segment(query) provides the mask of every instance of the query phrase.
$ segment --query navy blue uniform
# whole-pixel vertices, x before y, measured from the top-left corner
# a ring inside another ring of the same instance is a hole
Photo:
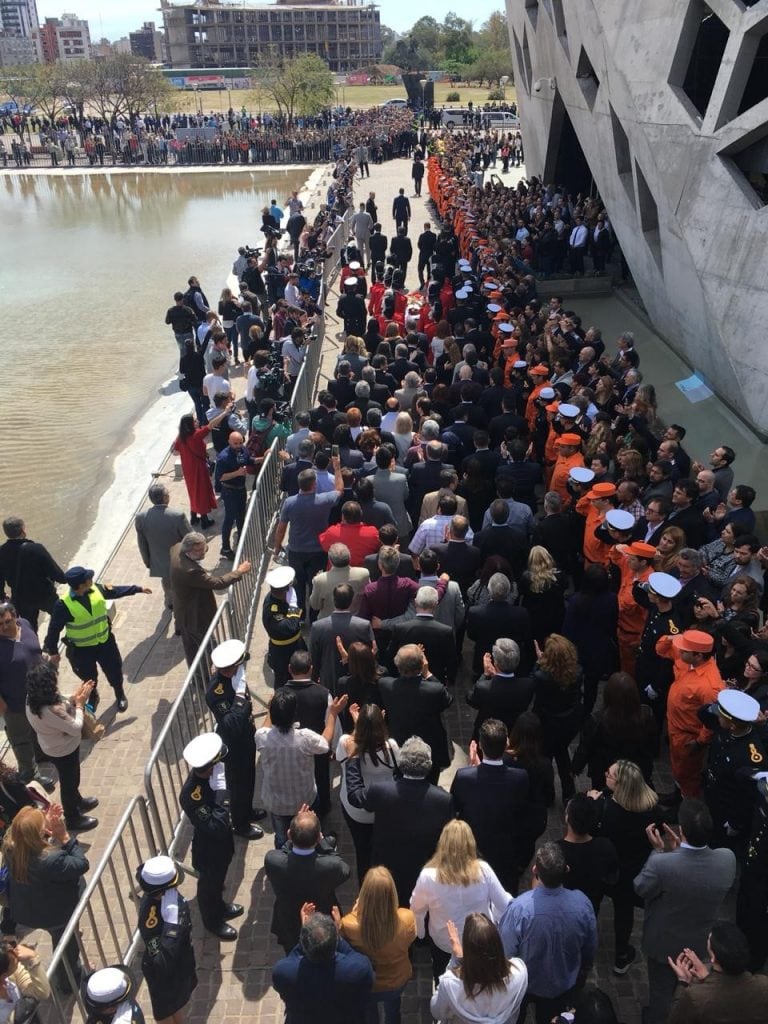
[[[209,784],[209,779],[192,771],[183,785],[180,796],[180,805],[193,825],[194,833],[192,843],[192,865],[199,873],[197,885],[197,900],[204,926],[209,930],[215,931],[223,924],[226,905],[223,899],[223,889],[227,871],[234,854],[234,845],[228,795],[225,791],[214,791]]]
[[[218,733],[228,750],[224,763],[228,790],[230,795],[230,811],[233,825],[237,830],[249,830],[256,774],[255,763],[256,754],[251,697],[247,690],[244,696],[239,696],[233,688],[232,679],[220,673],[216,673],[211,680],[206,695],[206,702],[215,719]]]
[[[151,1000],[153,1015],[157,1021],[171,1016],[184,1007],[197,985],[196,963],[191,938],[191,917],[187,901],[178,893],[178,923],[171,924],[163,920],[161,911],[162,893],[146,895],[140,905],[138,926],[145,948],[141,965]]]

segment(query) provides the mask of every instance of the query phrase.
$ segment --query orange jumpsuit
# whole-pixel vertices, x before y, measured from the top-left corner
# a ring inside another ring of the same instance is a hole
[[[548,379],[544,379],[537,377],[537,381],[539,381],[529,394],[526,404],[525,413],[525,417],[528,423],[529,429],[532,432],[535,428],[537,409],[534,403],[543,388],[551,386]],[[577,464],[583,466],[583,461]]]
[[[595,537],[594,531],[603,521],[605,512],[597,507],[591,499],[584,495],[576,503],[576,512],[580,515],[585,517],[585,525],[583,545],[583,553],[586,564],[595,563],[603,565],[607,565],[610,558],[612,547]]]
[[[567,489],[567,482],[571,469],[575,467],[582,467],[585,465],[583,457],[579,452],[576,452],[568,456],[559,455],[555,463],[549,486],[550,490],[556,491],[560,496],[563,501],[564,507],[569,507],[571,503],[571,497]]]
[[[674,678],[668,694],[667,715],[671,770],[684,798],[700,798],[702,791],[701,777],[706,753],[703,749],[689,750],[685,744],[695,739],[706,745],[711,741],[711,732],[703,726],[698,717],[698,712],[701,707],[715,701],[724,684],[714,658],[707,659],[702,665],[695,667],[683,662],[673,645],[671,636],[663,636],[657,641],[656,651],[659,656],[672,659],[674,663]]]
[[[618,607],[619,611],[617,633],[621,670],[635,677],[635,668],[638,648],[647,619],[648,611],[635,602],[632,593],[634,582],[645,582],[654,570],[651,565],[638,574],[629,569],[629,559],[611,547],[608,554],[609,561],[618,567],[620,574],[620,585],[618,593]]]

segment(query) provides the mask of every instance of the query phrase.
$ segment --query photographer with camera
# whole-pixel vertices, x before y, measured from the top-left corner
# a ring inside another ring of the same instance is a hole
[[[263,316],[266,317],[268,312],[267,294],[262,272],[267,266],[266,258],[259,261],[257,254],[261,250],[247,250],[254,253],[248,256],[247,267],[241,276],[240,284],[243,297],[253,308],[257,306],[261,308]]]

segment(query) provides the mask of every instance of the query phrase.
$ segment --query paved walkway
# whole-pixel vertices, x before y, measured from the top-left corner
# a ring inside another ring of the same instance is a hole
[[[162,594],[158,585],[151,596],[137,596],[118,602],[114,629],[125,660],[129,711],[116,719],[108,705],[109,687],[103,686],[102,720],[110,723],[103,741],[85,755],[82,792],[99,796],[99,829],[82,836],[94,866],[130,798],[141,791],[142,775],[147,756],[186,675],[180,640],[174,637],[170,614],[162,608]],[[221,1024],[233,1024],[242,1020],[269,1022],[282,1020],[282,1004],[270,987],[270,967],[282,953],[269,933],[272,900],[263,871],[263,856],[272,845],[269,833],[261,841],[249,843],[236,839],[236,858],[230,870],[227,896],[246,905],[248,915],[236,922],[241,931],[235,944],[220,944],[203,931],[196,914],[194,934],[200,983],[190,1006],[190,1024],[216,1019]],[[400,187],[405,187],[413,209],[413,241],[426,220],[435,220],[425,197],[413,197],[409,159],[371,167],[371,178],[356,182],[356,202],[374,190],[385,234],[392,235],[391,202]],[[604,939],[596,967],[597,982],[615,996],[620,1018],[627,1024],[637,1024],[644,990],[643,971],[635,966],[622,980],[610,974],[612,943],[609,906],[600,920]],[[455,703],[446,716],[454,752],[453,763],[441,779],[448,786],[454,770],[464,764],[472,719],[463,697],[472,680],[467,656],[457,684]],[[431,981],[427,951],[419,947],[415,950],[416,978],[408,987],[403,1002],[405,1024],[432,1020],[428,1009]],[[129,528],[102,578],[117,583],[151,584],[138,554],[133,530]],[[271,694],[264,681],[265,646],[263,632],[257,628],[251,641],[248,679],[257,703],[266,704]],[[339,852],[354,864],[353,850],[337,804],[328,824],[339,834]],[[326,352],[320,378],[331,375],[340,345],[331,320],[326,333]],[[188,508],[184,483],[174,479],[170,462],[164,468],[173,506]],[[559,802],[550,814],[549,834],[554,838],[562,834],[562,814]],[[212,569],[218,550],[218,512],[207,563]],[[339,893],[344,910],[350,909],[356,893],[350,884]],[[67,693],[73,680],[64,661],[62,689]],[[411,264],[408,286],[417,287],[415,259]],[[182,889],[188,897],[194,896],[194,883],[188,879]],[[513,169],[506,179],[513,183],[520,177],[520,169]],[[233,378],[241,394],[243,383],[239,370]],[[337,296],[331,295],[327,307],[333,314]],[[252,577],[238,585],[253,585]],[[338,786],[338,772],[334,772],[334,785]]]

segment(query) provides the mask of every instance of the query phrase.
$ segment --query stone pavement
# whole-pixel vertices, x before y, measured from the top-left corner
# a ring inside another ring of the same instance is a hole
[[[82,836],[93,868],[103,851],[118,820],[131,797],[142,791],[142,775],[147,756],[186,675],[180,640],[174,637],[170,614],[164,611],[159,584],[150,596],[138,595],[118,602],[114,629],[125,660],[129,710],[116,718],[109,704],[109,688],[102,684],[101,719],[110,725],[103,740],[84,755],[82,792],[99,796],[99,829]],[[263,871],[263,856],[272,845],[269,832],[261,841],[248,843],[236,838],[236,857],[228,876],[227,897],[243,903],[248,911],[239,921],[239,938],[234,944],[221,944],[202,929],[193,904],[199,985],[190,1005],[190,1024],[216,1019],[221,1024],[234,1024],[242,1020],[269,1022],[283,1019],[282,1003],[270,988],[270,968],[282,953],[269,932],[272,900]],[[426,198],[413,197],[409,159],[371,166],[371,179],[355,180],[356,202],[375,191],[384,233],[391,237],[394,230],[390,206],[400,187],[405,187],[413,209],[411,237],[414,242],[426,219],[435,220]],[[643,969],[637,965],[619,980],[610,971],[613,950],[609,904],[601,913],[601,948],[595,968],[596,981],[613,995],[624,1024],[637,1024],[645,990]],[[471,656],[465,653],[465,663],[456,686],[454,703],[446,716],[454,752],[453,765],[442,774],[443,785],[450,785],[452,773],[465,763],[472,718],[463,696],[471,681]],[[427,949],[414,949],[415,975],[403,998],[404,1024],[432,1020],[427,1006],[432,984]],[[152,584],[140,560],[132,527],[127,530],[101,578],[114,583]],[[249,682],[257,706],[267,704],[271,691],[264,680],[265,648],[263,632],[257,626],[250,644]],[[329,317],[321,378],[331,376],[340,344],[333,318],[337,296],[331,295],[328,302]],[[353,849],[337,804],[326,825],[339,835],[339,852],[354,865]],[[172,459],[162,469],[174,506],[188,508],[183,482],[174,480]],[[562,808],[559,800],[550,813],[548,837],[562,836]],[[350,909],[356,893],[351,883],[338,893],[344,910]],[[212,568],[219,549],[216,525],[209,532],[212,541],[207,564]],[[62,688],[66,693],[73,682],[67,663],[62,661]],[[416,288],[416,259],[411,262],[408,285]],[[189,899],[194,897],[194,882],[188,878],[182,889]],[[523,173],[514,167],[505,178],[513,185]],[[239,369],[233,376],[240,394],[244,385]],[[257,584],[252,575],[237,585],[244,587]],[[319,202],[325,186],[321,182],[313,195]],[[334,787],[338,787],[338,772],[334,771]]]

